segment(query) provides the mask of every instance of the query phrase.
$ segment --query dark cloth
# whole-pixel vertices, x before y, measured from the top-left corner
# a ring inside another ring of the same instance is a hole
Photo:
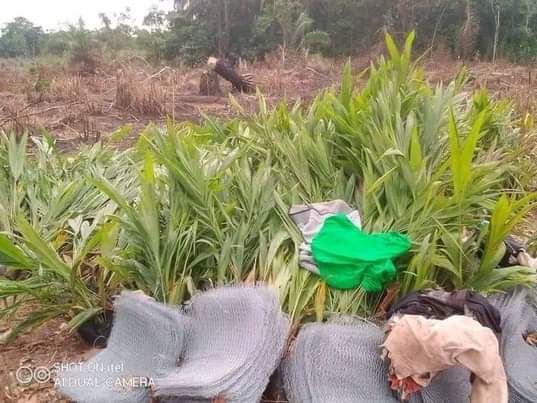
[[[447,292],[442,290],[429,290],[411,293],[396,302],[386,314],[386,320],[395,314],[410,315],[418,315],[434,319],[445,319],[453,315],[464,315],[471,316],[482,325],[488,327],[497,333],[501,333],[501,317],[499,311],[483,296],[468,290],[463,290],[451,292]]]
[[[504,241],[505,247],[506,248],[505,253],[502,259],[499,264],[500,267],[509,267],[514,266],[519,264],[518,259],[518,254],[525,251],[525,246],[509,235]]]

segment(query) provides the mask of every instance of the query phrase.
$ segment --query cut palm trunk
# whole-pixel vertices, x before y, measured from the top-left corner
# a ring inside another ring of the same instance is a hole
[[[205,96],[221,96],[222,92],[220,88],[218,76],[214,70],[209,70],[202,73],[200,77],[200,95]]]
[[[255,86],[250,75],[242,75],[238,73],[232,68],[228,66],[222,61],[218,59],[211,57],[208,62],[208,65],[219,75],[223,78],[228,81],[232,84],[234,90],[247,93],[253,92],[255,90]]]

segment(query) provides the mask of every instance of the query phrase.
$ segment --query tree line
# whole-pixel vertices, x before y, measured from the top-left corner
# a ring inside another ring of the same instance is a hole
[[[349,56],[362,52],[378,42],[386,30],[402,38],[408,31],[415,30],[417,34],[417,46],[423,50],[443,46],[455,57],[495,60],[499,55],[521,63],[537,59],[537,0],[175,0],[175,11],[164,11],[154,8],[148,12],[142,27],[133,26],[129,10],[112,17],[100,13],[101,27],[93,30],[86,29],[82,20],[68,28],[53,32],[47,32],[21,16],[2,27],[0,39],[0,57],[34,57],[49,54],[61,56],[69,53],[80,58],[96,50],[116,52],[123,49],[141,49],[154,61],[175,60],[188,65],[195,64],[210,55],[259,59],[275,49],[290,51],[302,49],[332,57]]]

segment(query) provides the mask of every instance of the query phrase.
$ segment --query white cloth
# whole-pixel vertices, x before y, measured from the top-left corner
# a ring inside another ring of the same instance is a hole
[[[519,252],[516,259],[517,259],[517,263],[523,266],[531,268],[535,270],[537,270],[537,259],[528,254],[527,252],[523,251],[524,252]]]
[[[300,246],[299,254],[300,264],[302,267],[316,274],[319,274],[319,270],[313,258],[311,247],[311,243],[322,228],[327,218],[338,214],[345,214],[356,227],[361,229],[361,219],[358,210],[351,207],[343,200],[334,200],[334,201],[292,206],[289,211],[289,215],[303,235],[304,241]]]

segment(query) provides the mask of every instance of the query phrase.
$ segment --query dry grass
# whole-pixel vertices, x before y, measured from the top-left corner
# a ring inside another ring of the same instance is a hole
[[[89,100],[85,102],[84,107],[84,111],[87,115],[94,116],[103,116],[106,112],[104,105],[96,100],[94,101],[89,101]]]
[[[200,121],[202,115],[217,117],[228,117],[239,113],[229,103],[227,95],[231,92],[231,85],[220,79],[222,97],[199,97],[200,77],[205,68],[190,69],[174,68],[167,66],[155,67],[134,58],[111,66],[101,62],[97,75],[80,74],[69,68],[38,66],[18,61],[0,61],[0,130],[35,131],[43,127],[73,144],[84,138],[96,138],[101,134],[111,133],[124,124],[133,125],[135,134],[151,121],[163,120],[168,114],[178,120]],[[347,61],[329,59],[313,54],[285,54],[285,61],[280,51],[266,56],[264,61],[253,63],[242,62],[238,68],[239,73],[252,75],[260,91],[265,95],[270,108],[283,100],[291,104],[299,99],[307,104],[321,89],[338,86],[343,64]],[[523,118],[527,112],[537,122],[537,71],[533,74],[530,67],[499,62],[495,65],[475,60],[465,64],[473,77],[468,89],[486,87],[496,96],[508,98],[512,101],[518,114]],[[432,82],[450,81],[464,64],[460,61],[453,60],[447,51],[438,48],[434,54],[425,56],[427,75]],[[380,46],[352,59],[354,72],[363,71],[382,51]],[[244,109],[240,113],[248,114],[256,112],[258,105],[255,95],[233,94]]]
[[[52,79],[49,90],[49,95],[52,100],[60,102],[65,101],[82,100],[87,98],[87,93],[81,76],[77,74],[73,75],[61,76]]]
[[[0,93],[11,92],[16,92],[22,87],[26,86],[29,80],[28,74],[20,64],[13,60],[9,59],[0,59]]]
[[[34,134],[40,132],[41,128],[35,119],[27,116],[23,116],[25,117],[11,119],[8,121],[3,123],[0,130],[8,133],[14,133],[18,135],[21,135],[25,133],[29,133]]]
[[[162,116],[166,110],[166,90],[151,79],[147,79],[141,80],[137,79],[137,74],[132,70],[122,70],[117,72],[116,81],[116,87],[115,106],[120,109],[127,110],[143,115],[158,116]]]
[[[37,131],[39,125],[35,117],[30,114],[31,106],[26,103],[22,97],[18,96],[12,96],[4,102],[0,102],[0,131],[3,131],[7,133],[12,132],[18,134],[22,134],[26,132],[33,133]]]

